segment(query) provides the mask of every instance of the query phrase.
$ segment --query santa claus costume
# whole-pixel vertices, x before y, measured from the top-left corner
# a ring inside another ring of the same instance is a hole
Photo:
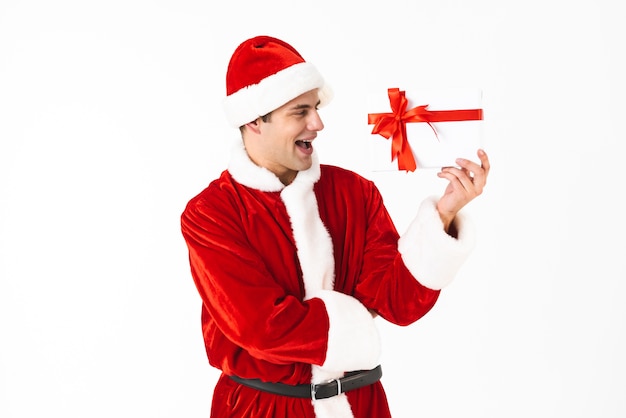
[[[211,417],[282,418],[340,418],[391,417],[381,381],[379,362],[381,343],[372,312],[393,324],[408,325],[418,320],[433,307],[442,288],[450,282],[475,244],[470,221],[460,213],[455,220],[456,238],[446,235],[433,198],[426,199],[417,210],[415,219],[400,237],[374,183],[346,169],[320,164],[314,152],[312,168],[298,173],[292,184],[284,185],[274,173],[251,162],[242,143],[235,147],[228,169],[189,202],[181,217],[182,232],[189,250],[191,273],[202,300],[202,329],[209,363],[223,372],[213,393]],[[263,36],[247,40],[233,53],[227,75],[226,115],[233,126],[240,126],[273,110],[304,92],[319,88],[322,104],[329,100],[328,89],[316,69],[291,46],[275,38]],[[350,376],[360,370],[365,379],[374,379],[353,388]],[[316,391],[324,392],[329,381],[336,392],[317,398]],[[306,397],[292,394],[307,388],[312,389]]]

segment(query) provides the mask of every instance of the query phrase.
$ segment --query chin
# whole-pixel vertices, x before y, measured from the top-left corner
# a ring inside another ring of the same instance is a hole
[[[299,167],[298,167],[297,171],[304,171],[310,169],[312,166],[312,159],[309,158],[308,161],[303,161],[298,164]]]

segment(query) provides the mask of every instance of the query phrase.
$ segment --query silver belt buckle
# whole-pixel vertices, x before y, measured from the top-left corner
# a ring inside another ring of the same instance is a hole
[[[332,382],[335,381],[337,382],[337,395],[334,396],[338,396],[342,393],[342,389],[341,378],[336,378],[328,381],[327,384]],[[317,386],[317,384],[311,383],[311,398],[314,403],[316,399]]]

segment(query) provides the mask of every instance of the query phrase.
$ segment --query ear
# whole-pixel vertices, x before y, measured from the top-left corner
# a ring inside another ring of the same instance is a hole
[[[261,120],[262,119],[258,118],[253,121],[246,124],[245,125],[246,128],[250,130],[256,134],[260,134],[260,124]]]

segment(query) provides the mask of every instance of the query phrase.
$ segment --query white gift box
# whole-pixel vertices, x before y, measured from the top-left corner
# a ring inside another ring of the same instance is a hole
[[[405,122],[407,138],[418,169],[429,168],[440,168],[446,166],[457,166],[455,159],[463,158],[478,162],[477,152],[482,146],[482,124],[482,120],[471,120],[427,123],[423,122]],[[401,90],[405,90],[405,97],[409,100],[405,111],[409,111],[415,107],[426,105],[428,111],[481,109],[482,90],[475,88],[415,89],[405,89],[401,86],[396,86]],[[392,138],[388,139],[381,135],[371,133],[375,125],[371,123],[369,127],[370,135],[369,142],[370,147],[371,167],[373,171],[395,171],[399,170],[397,157],[392,161]],[[387,113],[392,113],[387,87],[369,91],[367,102],[368,114]]]

